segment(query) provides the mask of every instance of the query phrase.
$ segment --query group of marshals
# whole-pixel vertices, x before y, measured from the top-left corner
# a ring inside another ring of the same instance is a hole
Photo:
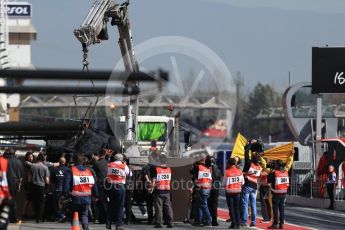
[[[97,184],[96,177],[92,169],[85,166],[85,157],[81,154],[76,154],[73,158],[74,164],[71,168],[67,170],[64,191],[64,195],[72,197],[72,213],[78,212],[83,230],[88,230],[88,211],[91,204],[92,200],[97,201],[99,194]],[[104,182],[104,187],[107,192],[108,202],[106,221],[106,229],[111,229],[112,223],[115,222],[115,229],[123,229],[124,204],[126,191],[125,186],[127,177],[131,177],[132,173],[126,163],[122,154],[115,154],[112,160],[108,163],[107,170],[107,176]],[[163,228],[163,212],[164,214],[164,221],[168,228],[173,228],[173,215],[170,197],[171,170],[167,165],[167,155],[161,154],[159,158],[160,162],[158,165],[152,165],[150,169],[152,180],[148,186],[151,191],[154,198],[155,218],[155,228]],[[9,198],[6,188],[6,181],[4,178],[0,187],[0,199]],[[0,157],[1,169],[3,170],[7,169]],[[5,171],[1,173],[3,177],[7,174]]]
[[[253,227],[256,225],[256,199],[259,179],[263,171],[264,178],[267,176],[267,184],[271,187],[274,218],[273,223],[268,229],[283,229],[284,221],[284,209],[286,196],[289,185],[289,177],[288,173],[285,169],[285,164],[280,160],[276,161],[274,169],[270,170],[269,174],[265,176],[266,168],[261,166],[261,158],[258,152],[252,151],[251,159],[248,152],[252,149],[252,145],[256,143],[256,140],[252,140],[245,148],[245,164],[243,170],[243,172],[236,163],[235,158],[230,158],[228,162],[228,166],[224,176],[224,184],[226,192],[226,198],[231,220],[231,224],[229,228],[238,229],[241,227],[247,227],[248,211],[249,201],[251,205],[251,219],[250,226]]]
[[[228,166],[224,176],[224,187],[226,191],[226,198],[231,218],[231,224],[229,228],[239,228],[247,225],[248,211],[249,202],[251,205],[251,219],[250,226],[256,226],[256,196],[258,185],[260,182],[259,178],[267,178],[267,182],[265,181],[261,184],[270,186],[272,197],[274,219],[272,225],[269,229],[283,228],[284,222],[284,209],[286,196],[289,185],[289,176],[282,161],[278,160],[273,169],[267,170],[260,161],[262,160],[259,152],[253,151],[252,145],[255,145],[256,140],[252,140],[245,148],[245,164],[243,170],[240,168],[237,160],[231,157],[228,161]],[[92,169],[85,166],[85,157],[81,154],[77,154],[73,156],[74,164],[67,171],[64,186],[64,196],[72,196],[72,213],[78,212],[84,230],[88,230],[88,213],[92,200],[97,200],[99,195],[97,183],[95,174]],[[122,154],[115,154],[107,167],[107,174],[104,184],[107,194],[109,200],[107,209],[106,228],[109,229],[114,221],[117,229],[122,229],[124,211],[126,178],[131,176],[132,172],[127,165]],[[170,187],[172,176],[172,171],[167,165],[168,160],[166,155],[160,154],[158,163],[149,167],[151,179],[148,190],[152,195],[155,212],[155,228],[162,228],[164,223],[169,228],[173,228],[173,214],[170,195]],[[200,161],[192,169],[193,178],[195,185],[195,193],[197,194],[196,225],[212,226],[212,221],[207,201],[210,195],[210,191],[212,187],[212,172],[211,168],[205,161],[205,157],[202,157]],[[4,212],[9,209],[11,196],[8,188],[7,177],[11,170],[8,170],[8,164],[6,158],[0,157],[0,212]],[[7,219],[2,218],[2,213],[0,216],[0,229],[7,229]],[[253,154],[249,158],[249,151]]]
[[[164,214],[164,221],[168,228],[173,228],[173,212],[170,197],[171,169],[167,165],[167,156],[162,153],[159,157],[159,165],[151,165],[150,169],[150,173],[152,180],[149,184],[149,190],[153,196],[153,201],[155,212],[155,228],[163,228],[163,212]],[[107,211],[107,219],[106,228],[111,229],[112,222],[115,218],[116,229],[122,229],[121,226],[123,222],[125,195],[125,188],[126,178],[132,176],[132,173],[124,160],[122,153],[114,155],[114,161],[108,164],[108,171],[106,185],[106,190],[108,191],[109,203]]]

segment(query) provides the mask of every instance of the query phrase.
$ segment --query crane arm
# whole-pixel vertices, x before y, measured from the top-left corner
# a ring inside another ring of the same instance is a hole
[[[108,20],[106,13],[110,8],[114,7],[115,3],[113,0],[98,0],[94,2],[94,3],[91,9],[86,17],[84,21],[79,28],[74,30],[74,34],[78,40],[82,43],[84,48],[85,48],[93,44],[98,43],[102,40],[107,40],[108,38],[106,28]]]
[[[128,0],[121,4],[116,4],[114,0],[96,0],[84,21],[78,29],[74,30],[74,34],[83,46],[84,57],[83,64],[86,69],[88,65],[87,55],[88,51],[87,47],[91,45],[108,39],[107,30],[107,23],[111,17],[111,26],[118,26],[119,36],[119,44],[126,73],[139,72],[139,67],[135,58],[135,54],[133,44],[129,18],[128,15],[128,10],[129,0]],[[138,103],[138,96],[129,97],[128,107],[127,124],[126,130],[129,130],[126,139],[134,143],[136,139],[132,136],[137,134],[135,132],[135,127],[137,127]],[[136,82],[124,82],[125,87],[133,86],[137,87],[139,82],[135,81]]]
[[[121,4],[116,4],[114,0],[96,0],[93,5],[91,9],[81,25],[78,29],[74,30],[74,34],[78,40],[82,43],[84,54],[84,61],[82,62],[88,63],[86,59],[87,57],[87,47],[95,43],[99,43],[103,40],[108,40],[107,27],[107,23],[111,17],[111,26],[118,26],[119,36],[119,44],[121,51],[124,64],[127,72],[138,72],[139,68],[136,60],[134,51],[131,31],[129,18],[128,15],[128,8],[129,2],[127,1]]]
[[[129,2],[127,1],[119,5],[117,4],[113,7],[107,12],[107,16],[112,18],[111,23],[112,26],[117,26],[119,33],[119,41],[118,41],[121,51],[126,71],[131,72],[138,72],[139,68],[136,60],[135,55],[133,44],[132,35],[130,26],[130,22],[128,14],[128,8]]]

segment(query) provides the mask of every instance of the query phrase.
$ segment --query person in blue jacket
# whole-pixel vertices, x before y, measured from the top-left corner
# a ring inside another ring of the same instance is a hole
[[[334,189],[336,185],[337,181],[337,176],[334,170],[334,166],[333,165],[329,165],[328,170],[329,168],[329,172],[327,180],[325,184],[327,189],[327,192],[329,196],[330,201],[330,205],[328,209],[334,209]]]

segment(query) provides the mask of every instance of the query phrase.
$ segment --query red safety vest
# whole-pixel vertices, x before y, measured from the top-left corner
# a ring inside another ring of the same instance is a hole
[[[2,178],[1,177],[0,188],[0,203],[1,203],[3,199],[10,198],[12,198],[11,197],[8,186],[7,173],[8,161],[6,158],[2,157],[0,157],[0,167]]]
[[[95,182],[93,175],[89,169],[87,169],[84,171],[78,169],[77,167],[73,166],[72,169],[73,180],[72,195],[77,197],[90,196],[91,196],[92,192],[92,187],[94,186]]]
[[[157,190],[170,190],[171,176],[171,170],[170,168],[166,168],[156,167],[157,176],[156,181],[157,182],[156,187]]]
[[[268,173],[266,172],[261,172],[260,179],[260,185],[263,186],[267,186],[268,184],[267,180],[268,176]]]
[[[283,194],[287,193],[287,192],[289,185],[289,176],[287,171],[283,172],[279,171],[280,170],[275,170],[275,184],[274,188],[271,189],[274,194]]]
[[[240,193],[241,191],[242,185],[244,180],[242,170],[237,168],[238,167],[234,166],[226,170],[225,174],[226,180],[226,184],[225,188],[228,194],[229,193]]]
[[[125,184],[126,179],[126,175],[125,170],[126,164],[124,163],[118,163],[112,162],[108,164],[108,166],[107,181],[112,184]]]
[[[260,165],[256,165],[253,163],[251,163],[249,170],[245,173],[247,179],[252,182],[257,184],[258,183],[258,179],[260,176],[261,169]]]
[[[199,169],[197,181],[197,186],[201,189],[209,189],[211,188],[212,178],[211,172],[210,168],[203,165],[199,165],[198,168]]]

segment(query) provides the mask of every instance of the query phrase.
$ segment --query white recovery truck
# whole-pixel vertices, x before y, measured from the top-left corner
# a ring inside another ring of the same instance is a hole
[[[170,157],[180,157],[180,150],[184,150],[184,147],[180,148],[178,121],[178,118],[173,117],[161,116],[142,116],[138,115],[138,123],[135,136],[136,137],[134,145],[130,142],[125,140],[125,124],[126,120],[125,116],[118,117],[115,127],[115,132],[122,142],[126,149],[126,154],[130,161],[131,165],[141,165],[147,162],[147,157],[151,151],[151,147],[156,147],[160,152],[164,152]]]

